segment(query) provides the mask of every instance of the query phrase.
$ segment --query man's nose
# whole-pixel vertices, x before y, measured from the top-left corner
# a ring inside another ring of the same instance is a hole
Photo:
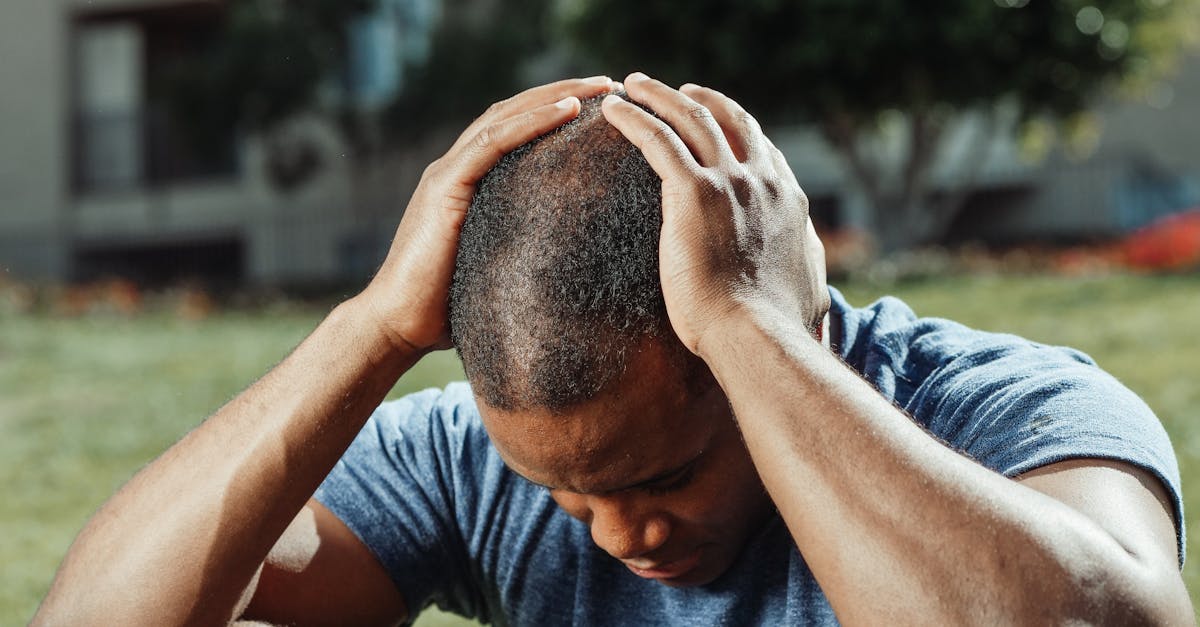
[[[646,554],[662,546],[668,538],[671,530],[670,524],[665,516],[659,513],[642,513],[624,497],[589,497],[589,507],[591,515],[590,528],[594,543],[617,559],[632,559]]]

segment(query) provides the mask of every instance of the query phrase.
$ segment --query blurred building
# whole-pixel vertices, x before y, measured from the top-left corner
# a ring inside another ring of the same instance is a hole
[[[1200,110],[1200,54],[1182,58],[1178,74],[1146,91],[1140,99],[1127,95],[1113,97],[1095,110],[1096,140],[1075,155],[1059,146],[1032,158],[1009,133],[989,136],[977,120],[968,119],[961,129],[946,136],[941,156],[932,173],[933,188],[952,192],[968,184],[960,210],[942,237],[947,244],[974,240],[999,245],[1028,242],[1073,243],[1114,238],[1169,214],[1200,205],[1200,124],[1194,123],[1195,111]],[[814,129],[800,128],[772,132],[809,197],[814,219],[832,229],[848,228],[870,231],[872,218],[869,203],[856,189],[837,153],[825,144]],[[899,159],[904,146],[880,145],[884,159]],[[987,155],[976,173],[968,172],[981,147]]]
[[[372,165],[349,159],[336,131],[320,119],[298,120],[270,139],[240,136],[234,128],[207,140],[207,150],[196,150],[165,106],[164,88],[174,61],[203,53],[205,42],[215,35],[225,8],[222,0],[3,0],[0,9],[0,272],[31,278],[84,279],[117,273],[152,282],[194,277],[253,283],[284,284],[362,281],[382,259],[405,202],[424,166],[447,143],[441,137]],[[951,190],[969,179],[973,186],[946,237],[1002,242],[1034,239],[1064,241],[1110,237],[1200,201],[1200,127],[1191,120],[1200,106],[1200,58],[1190,58],[1177,77],[1153,90],[1141,101],[1114,100],[1100,109],[1104,132],[1087,159],[1069,159],[1057,153],[1035,164],[1024,158],[1012,139],[981,136],[968,128],[952,137],[934,177],[935,186]],[[378,13],[353,26],[349,65],[342,79],[355,103],[368,108],[387,102],[403,87],[403,60],[422,60],[441,0],[385,0]],[[812,130],[799,128],[772,131],[812,201],[814,217],[828,227],[871,229],[871,213],[834,154]],[[285,192],[272,182],[279,171],[303,171],[311,165],[312,179]],[[960,166],[983,142],[989,152],[985,167],[967,180]]]
[[[952,240],[975,239],[1004,243],[1032,240],[1066,242],[1110,239],[1185,209],[1200,206],[1200,126],[1193,121],[1200,104],[1200,55],[1183,58],[1178,74],[1136,96],[1116,96],[1096,109],[1097,133],[1094,145],[1086,147],[1086,155],[1073,157],[1057,149],[1044,160],[1032,165],[1015,154],[1015,163],[1026,162],[1024,177],[982,179],[948,233]]]
[[[351,167],[337,133],[319,120],[298,120],[273,140],[307,147],[298,157],[319,160],[316,178],[286,194],[271,185],[269,170],[276,155],[260,138],[239,136],[235,128],[206,140],[206,150],[196,150],[183,131],[186,120],[171,119],[163,94],[172,62],[203,52],[205,42],[217,32],[224,8],[220,0],[5,0],[0,3],[0,253],[0,271],[19,277],[77,279],[122,273],[151,283],[192,277],[277,284],[363,280],[379,263],[403,207],[406,174],[397,181],[395,172],[420,174],[421,169],[402,162],[367,170]],[[377,14],[356,24],[352,38],[352,63],[345,78],[352,96],[366,107],[401,88],[400,59],[425,55],[437,4],[431,0],[387,0]],[[371,174],[388,168],[390,177]]]

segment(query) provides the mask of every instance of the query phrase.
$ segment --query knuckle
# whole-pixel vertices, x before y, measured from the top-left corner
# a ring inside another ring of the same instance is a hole
[[[511,98],[492,103],[484,112],[484,116],[493,116],[499,113],[510,102]]]
[[[675,133],[670,127],[664,124],[657,124],[645,131],[644,138],[647,143],[654,143],[668,145],[673,144]]]
[[[743,109],[739,107],[734,110],[732,114],[732,118],[737,125],[751,129],[757,129],[759,126],[756,119]]]
[[[476,134],[472,140],[472,145],[476,150],[483,151],[489,150],[495,142],[495,138],[496,130],[494,125],[484,125]]]
[[[707,121],[713,119],[713,113],[706,107],[698,104],[694,106],[689,106],[686,112],[689,118],[700,121]]]

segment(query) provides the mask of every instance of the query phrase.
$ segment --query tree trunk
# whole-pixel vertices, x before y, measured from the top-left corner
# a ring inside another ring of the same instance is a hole
[[[884,256],[903,250],[937,242],[962,206],[987,158],[997,122],[995,111],[984,111],[984,122],[970,152],[962,162],[962,175],[939,198],[935,198],[931,174],[941,152],[943,133],[949,118],[945,112],[918,110],[907,115],[907,149],[903,158],[891,164],[866,156],[879,150],[866,150],[863,145],[868,138],[863,123],[846,115],[832,115],[822,126],[823,135],[841,156],[851,177],[867,197],[873,216],[872,233],[879,251]]]

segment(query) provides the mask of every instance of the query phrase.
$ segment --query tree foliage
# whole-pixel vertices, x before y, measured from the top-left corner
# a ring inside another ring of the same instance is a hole
[[[479,114],[487,104],[510,95],[523,84],[526,63],[546,50],[550,0],[442,0],[427,57],[401,60],[404,78],[402,90],[382,106],[360,107],[339,79],[346,76],[350,57],[348,39],[353,23],[376,9],[384,0],[230,0],[223,24],[207,51],[177,65],[169,88],[171,109],[178,118],[187,120],[192,142],[202,147],[222,129],[236,128],[246,133],[267,134],[299,112],[317,111],[336,121],[353,155],[361,157],[406,144],[450,122],[458,124]],[[270,176],[282,190],[301,183],[314,172],[311,148],[284,139],[267,159],[284,165]]]
[[[373,8],[378,0],[309,0],[285,3],[277,0],[230,0],[221,30],[203,53],[186,58],[174,68],[171,87],[173,109],[201,133],[214,129],[235,127],[251,132],[261,130],[313,105],[322,84],[339,72],[345,60],[347,25]]]
[[[549,45],[548,22],[551,16],[549,0],[505,0],[501,2],[481,2],[477,0],[444,0],[442,19],[433,34],[429,57],[418,64],[406,66],[406,86],[385,113],[383,128],[394,140],[405,141],[450,122],[469,120],[481,113],[488,104],[510,96],[525,84],[524,69],[530,60],[543,53]]]
[[[1008,105],[1021,120],[1043,115],[1059,118],[1083,111],[1098,94],[1117,83],[1161,72],[1165,61],[1178,50],[1193,3],[1188,0],[935,0],[919,3],[902,0],[694,0],[686,4],[641,0],[574,0],[564,6],[564,23],[576,48],[603,68],[639,68],[675,84],[690,81],[713,86],[732,94],[761,120],[778,123],[804,121],[815,123],[841,155],[877,210],[877,228],[911,241],[936,236],[938,219],[931,220],[929,173],[943,132],[954,115],[967,111],[991,113],[999,102]],[[862,140],[876,132],[885,113],[902,111],[907,123],[907,155],[886,173],[864,153]]]

